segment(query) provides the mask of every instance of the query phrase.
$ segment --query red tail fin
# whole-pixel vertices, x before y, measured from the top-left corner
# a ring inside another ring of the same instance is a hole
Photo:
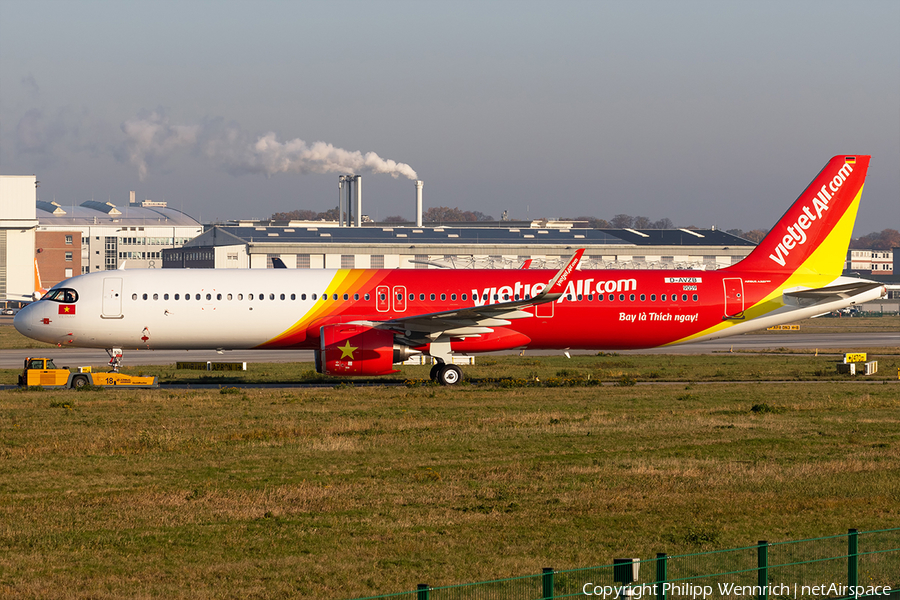
[[[744,260],[730,268],[736,270],[755,270],[793,273],[800,271],[838,276],[842,271],[869,163],[870,156],[858,155],[839,155],[832,158],[819,174],[754,250]]]

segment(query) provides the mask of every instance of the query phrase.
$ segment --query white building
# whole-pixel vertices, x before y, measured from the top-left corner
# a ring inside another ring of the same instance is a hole
[[[845,272],[861,274],[889,275],[894,273],[893,264],[893,251],[889,250],[869,249],[853,249],[848,251],[845,266]]]
[[[165,202],[144,201],[139,203],[134,200],[134,192],[131,192],[131,201],[122,208],[110,202],[87,201],[77,205],[64,205],[54,202],[37,201],[37,214],[40,231],[77,232],[81,233],[81,273],[116,269],[125,261],[127,268],[162,268],[161,253],[163,249],[179,247],[201,233],[203,229],[200,223],[181,211],[168,207]]]
[[[35,175],[19,176],[5,176],[0,176],[0,298],[30,299],[35,289],[34,270],[35,231],[38,225],[35,208],[36,190],[37,181]]]

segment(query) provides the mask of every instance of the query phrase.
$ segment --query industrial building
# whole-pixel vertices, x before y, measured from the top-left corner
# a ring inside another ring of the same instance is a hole
[[[161,268],[162,262],[161,253],[163,249],[177,247],[196,237],[204,230],[200,223],[181,211],[167,206],[166,202],[146,201],[136,202],[132,191],[129,203],[120,208],[111,202],[87,201],[77,205],[65,205],[55,202],[36,201],[36,215],[39,222],[35,239],[27,259],[30,265],[31,255],[36,256],[44,287],[49,287],[68,277],[89,272],[118,269],[123,263],[129,268]]]
[[[530,258],[532,268],[556,268],[578,248],[586,248],[584,268],[623,268],[646,269],[673,268],[717,269],[738,262],[755,247],[753,243],[719,230],[541,229],[510,227],[340,227],[264,225],[254,226],[213,226],[180,249],[163,250],[163,268],[271,268],[276,257],[290,268],[518,268]]]
[[[490,227],[466,223],[426,227],[422,225],[423,181],[415,180],[415,226],[388,226],[366,223],[362,207],[362,177],[354,175],[343,175],[338,178],[338,200],[339,218],[337,222],[241,222],[211,226],[202,234],[179,249],[163,250],[163,268],[272,268],[277,257],[289,268],[518,268],[530,259],[532,268],[556,268],[578,248],[586,248],[584,268],[690,268],[715,269],[733,264],[748,254],[755,245],[751,242],[718,230],[650,230],[620,229],[600,230],[574,227],[574,223],[537,221],[525,223],[502,222]]]

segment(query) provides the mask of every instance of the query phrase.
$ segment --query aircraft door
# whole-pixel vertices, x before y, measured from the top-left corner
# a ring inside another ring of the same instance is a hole
[[[393,308],[395,312],[405,312],[406,308],[406,290],[405,286],[393,286]]]
[[[743,318],[744,306],[744,296],[743,283],[741,278],[723,278],[724,291],[725,313],[724,318]]]
[[[122,318],[122,278],[118,277],[108,277],[103,280],[104,283],[101,314],[102,318]]]
[[[539,318],[552,318],[554,315],[556,301],[551,301],[534,306],[535,316]]]
[[[390,296],[391,292],[389,286],[376,286],[376,310],[379,312],[389,312],[391,301]]]

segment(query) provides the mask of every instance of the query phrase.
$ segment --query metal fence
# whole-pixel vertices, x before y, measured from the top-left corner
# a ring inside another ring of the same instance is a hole
[[[426,600],[545,600],[561,598],[592,597],[608,600],[698,600],[702,599],[755,600],[800,600],[806,598],[897,598],[900,587],[900,528],[860,532],[852,528],[847,534],[819,538],[770,543],[764,540],[747,547],[683,555],[658,554],[653,558],[616,559],[616,564],[560,571],[545,567],[543,573],[491,581],[439,587],[420,584],[417,590],[359,599],[364,600],[391,599]]]

